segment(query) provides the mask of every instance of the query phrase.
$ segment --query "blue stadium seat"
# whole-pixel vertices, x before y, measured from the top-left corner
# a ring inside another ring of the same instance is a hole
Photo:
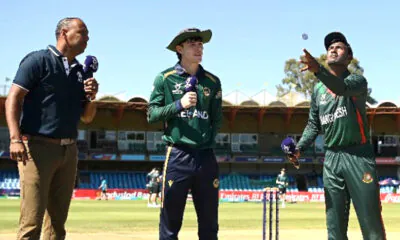
[[[134,188],[134,177],[133,179],[132,174],[128,174],[128,180],[129,180],[128,184],[128,188]]]
[[[322,177],[318,177],[317,180],[318,187],[323,187],[323,178]]]

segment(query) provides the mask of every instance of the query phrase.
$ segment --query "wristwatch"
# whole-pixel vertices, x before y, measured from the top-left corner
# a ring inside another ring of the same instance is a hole
[[[20,139],[11,139],[10,142],[13,143],[22,143],[24,142]]]

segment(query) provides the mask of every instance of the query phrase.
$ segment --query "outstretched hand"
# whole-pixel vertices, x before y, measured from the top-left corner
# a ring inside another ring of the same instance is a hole
[[[313,72],[313,73],[317,73],[319,70],[319,64],[315,58],[305,49],[303,49],[304,55],[301,56],[300,63],[304,64],[306,66],[302,68],[301,71],[302,72],[307,70]]]

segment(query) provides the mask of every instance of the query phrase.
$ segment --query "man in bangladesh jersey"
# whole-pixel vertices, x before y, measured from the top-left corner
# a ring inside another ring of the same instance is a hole
[[[338,32],[332,32],[325,37],[325,47],[327,51],[327,62],[329,70],[320,65],[310,53],[304,49],[305,54],[301,61],[305,66],[302,71],[307,70],[313,72],[320,81],[314,88],[311,104],[308,123],[298,144],[294,158],[299,157],[301,152],[314,141],[320,131],[325,134],[325,143],[326,151],[323,171],[328,239],[342,240],[347,239],[347,232],[350,204],[350,200],[353,202],[362,232],[363,238],[367,240],[381,240],[386,239],[384,226],[381,214],[381,206],[374,153],[369,134],[366,115],[367,81],[363,76],[350,73],[347,68],[353,57],[353,52],[344,35]]]
[[[222,94],[220,80],[214,75],[205,70],[200,64],[203,53],[203,44],[209,42],[212,35],[211,30],[202,31],[195,28],[190,28],[182,31],[174,38],[167,48],[177,54],[179,61],[176,65],[163,71],[156,77],[148,108],[148,121],[152,123],[160,121],[164,122],[164,132],[163,139],[167,144],[166,159],[164,164],[162,186],[162,201],[160,218],[159,235],[160,240],[176,240],[182,224],[184,210],[189,189],[191,190],[192,196],[198,219],[198,234],[200,240],[216,240],[218,231],[218,206],[219,170],[213,150],[217,133],[221,125],[222,115]]]

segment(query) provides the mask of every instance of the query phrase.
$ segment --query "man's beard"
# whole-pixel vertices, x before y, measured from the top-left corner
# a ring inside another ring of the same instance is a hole
[[[327,64],[330,66],[346,66],[348,65],[347,60],[347,55],[343,55],[341,56],[337,56],[337,57],[333,59],[329,59],[328,57],[327,61]]]
[[[327,63],[329,66],[347,66],[346,61],[346,59],[342,58],[337,58],[333,60],[328,60]]]

